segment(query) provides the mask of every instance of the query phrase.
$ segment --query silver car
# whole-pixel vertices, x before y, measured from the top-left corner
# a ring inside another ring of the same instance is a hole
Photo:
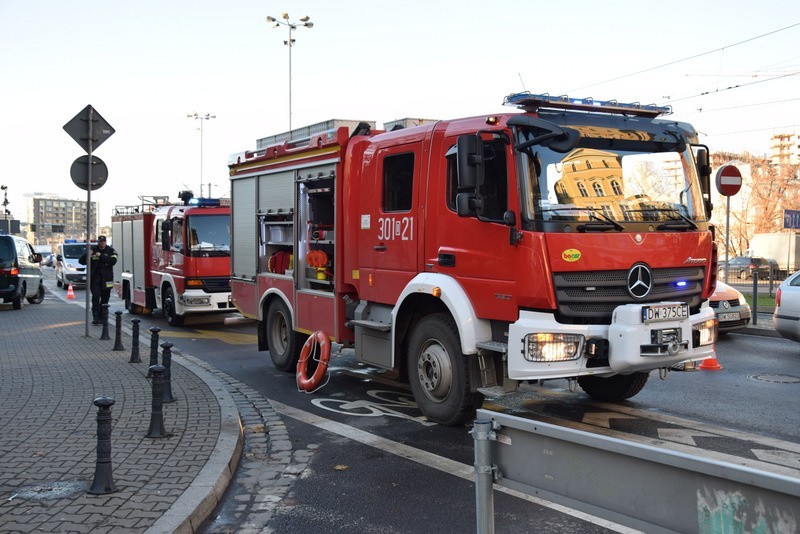
[[[773,322],[775,329],[782,337],[800,342],[800,272],[796,272],[783,281],[778,288],[776,295],[776,303],[773,315]]]

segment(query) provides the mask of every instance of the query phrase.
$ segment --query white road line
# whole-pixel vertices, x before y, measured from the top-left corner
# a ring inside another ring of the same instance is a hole
[[[292,407],[271,399],[267,399],[276,412],[296,420],[364,444],[386,452],[470,481],[475,482],[474,467],[425,451],[383,438],[350,426]],[[602,527],[611,530],[626,534],[633,534],[642,532],[613,522],[510,489],[494,484],[494,489],[501,492]]]

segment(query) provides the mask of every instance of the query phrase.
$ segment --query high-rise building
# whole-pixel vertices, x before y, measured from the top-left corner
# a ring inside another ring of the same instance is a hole
[[[53,194],[32,193],[25,195],[27,220],[23,228],[27,238],[31,243],[40,244],[56,245],[67,239],[85,240],[87,223],[87,202],[82,200],[65,199]],[[97,235],[97,220],[98,208],[96,202],[91,202],[91,238],[95,239]]]
[[[785,165],[796,165],[800,164],[800,137],[796,132],[775,134],[771,137],[771,163],[776,166]]]

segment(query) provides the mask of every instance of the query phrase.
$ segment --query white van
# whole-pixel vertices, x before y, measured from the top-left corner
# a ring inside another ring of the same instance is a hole
[[[86,251],[86,242],[80,242],[73,240],[66,240],[65,242],[58,245],[55,268],[56,272],[56,280],[57,286],[67,290],[71,283],[73,288],[86,286],[87,280],[86,266],[79,264],[78,260]]]

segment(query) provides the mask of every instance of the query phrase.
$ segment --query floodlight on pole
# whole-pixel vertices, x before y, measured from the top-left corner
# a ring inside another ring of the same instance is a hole
[[[288,39],[283,42],[289,49],[289,97],[288,101],[289,119],[289,132],[292,128],[292,48],[295,41],[292,36],[293,32],[300,27],[313,28],[314,24],[310,21],[310,17],[306,15],[300,18],[298,22],[293,22],[289,20],[289,14],[285,12],[281,14],[281,20],[271,16],[267,16],[265,20],[275,28],[285,25],[288,29]]]
[[[199,195],[202,196],[203,180],[203,122],[212,119],[216,118],[216,116],[209,113],[202,115],[196,112],[186,115],[186,117],[191,119],[200,120],[200,129],[199,127],[200,135],[200,182]]]

